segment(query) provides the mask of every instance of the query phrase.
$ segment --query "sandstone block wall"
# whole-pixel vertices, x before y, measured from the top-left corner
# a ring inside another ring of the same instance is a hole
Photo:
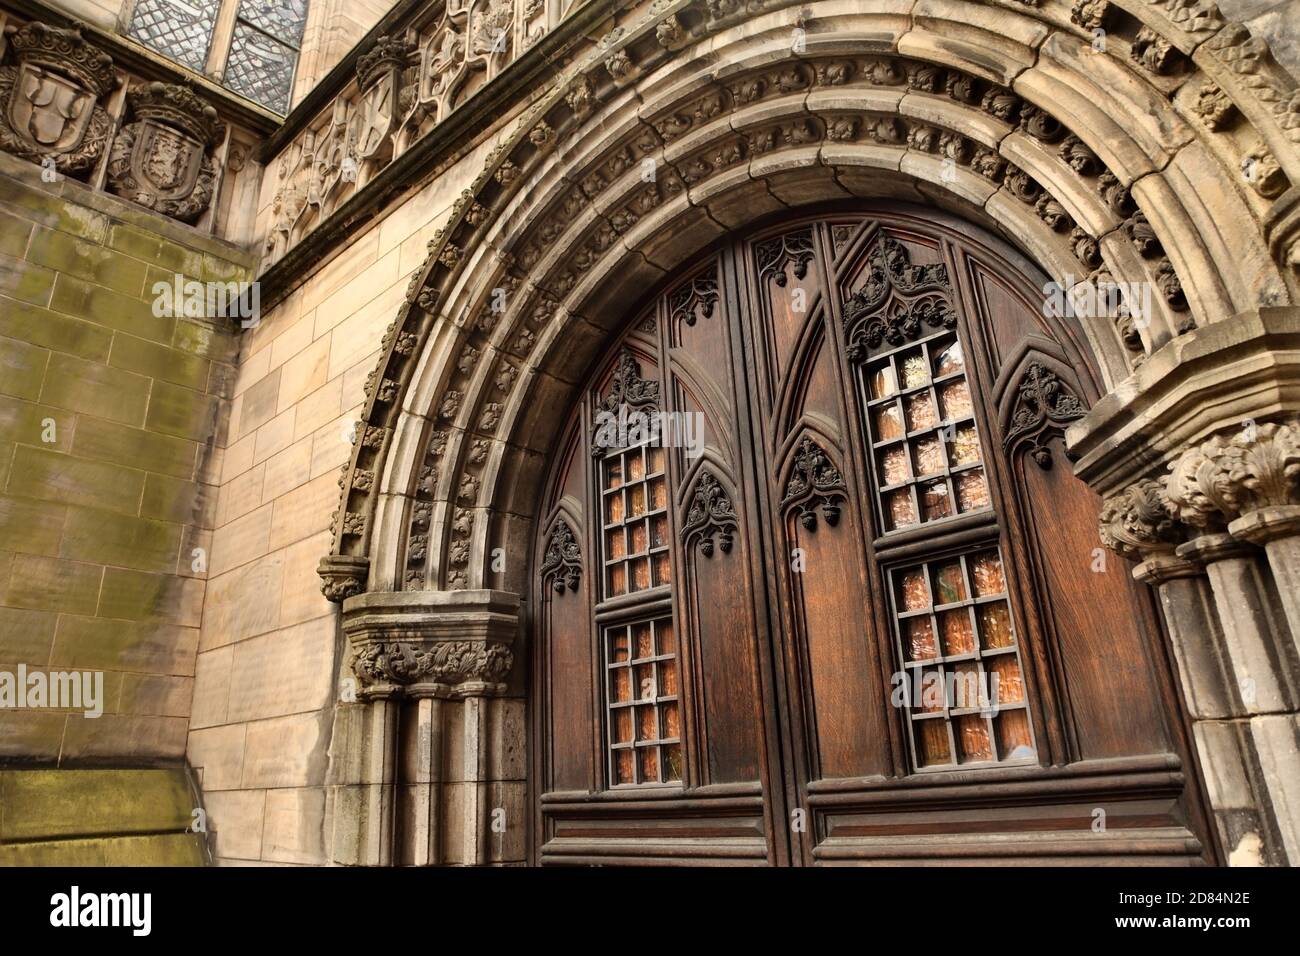
[[[50,708],[0,711],[0,761],[12,765],[106,766],[179,765],[184,756],[205,583],[194,549],[207,551],[217,473],[213,454],[233,376],[236,332],[206,320],[154,315],[152,286],[176,278],[229,281],[251,278],[252,257],[232,246],[71,181],[43,182],[39,168],[0,154],[0,670],[39,669],[103,671],[105,711],[98,719]]]
[[[352,426],[360,413],[366,379],[378,360],[382,334],[397,314],[412,273],[423,261],[429,239],[446,218],[451,205],[480,169],[493,143],[487,141],[433,183],[399,204],[325,263],[242,337],[228,426],[223,432],[211,560],[195,676],[195,690],[187,753],[202,790],[212,828],[214,853],[220,862],[325,863],[326,774],[342,648],[337,607],[324,599],[315,568],[330,548],[330,518],[338,503],[340,470],[351,454]]]

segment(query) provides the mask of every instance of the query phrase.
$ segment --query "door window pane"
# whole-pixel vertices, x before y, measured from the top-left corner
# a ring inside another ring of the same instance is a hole
[[[951,557],[890,570],[895,627],[906,685],[904,704],[916,766],[920,769],[1032,759],[1036,755],[1026,708],[1028,697],[1009,605],[1001,554],[998,549],[983,548]]]

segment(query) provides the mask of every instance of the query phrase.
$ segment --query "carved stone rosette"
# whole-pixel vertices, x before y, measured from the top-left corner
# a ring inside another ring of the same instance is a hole
[[[112,146],[108,167],[108,188],[116,194],[162,214],[186,222],[193,222],[211,205],[217,174],[210,152],[225,133],[215,108],[201,100],[189,87],[153,81],[128,93],[127,98],[134,121],[123,126]]]
[[[358,696],[364,699],[400,696],[457,698],[501,695],[513,663],[513,645],[519,622],[519,596],[485,589],[453,592],[372,592],[347,599],[343,611],[343,630],[351,652],[351,669],[358,682]]]
[[[77,29],[61,29],[33,21],[19,28],[7,27],[5,31],[14,62],[0,68],[0,149],[36,163],[52,162],[59,172],[78,175],[94,168],[112,132],[112,119],[100,103],[118,83],[111,58],[85,41]]]

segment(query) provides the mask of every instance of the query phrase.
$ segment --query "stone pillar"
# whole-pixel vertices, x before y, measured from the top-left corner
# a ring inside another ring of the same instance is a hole
[[[1179,545],[1186,529],[1174,519],[1163,480],[1144,479],[1106,500],[1100,515],[1100,533],[1104,545],[1123,556],[1140,561],[1133,571],[1134,578],[1155,588],[1176,663],[1219,840],[1229,860],[1242,866],[1264,862],[1264,835],[1274,832],[1269,819],[1258,808],[1267,803],[1253,762],[1250,730],[1227,647],[1219,606],[1205,565]]]
[[[507,745],[522,748],[522,722],[507,720],[506,696],[520,616],[520,597],[505,592],[480,590],[444,592],[387,592],[354,594],[343,601],[343,627],[358,688],[357,702],[338,705],[331,761],[334,860],[355,865],[474,865],[502,861],[492,851],[494,826],[526,827],[522,808],[511,814],[492,806],[494,790],[501,784],[491,750],[511,734],[520,737]]]
[[[1179,549],[1216,557],[1211,574],[1233,664],[1249,719],[1250,741],[1256,766],[1267,789],[1279,845],[1273,855],[1300,866],[1300,569],[1300,419],[1260,424],[1248,419],[1234,430],[1213,437],[1180,456],[1170,467],[1169,492],[1174,511],[1183,521],[1203,527],[1223,527],[1226,532],[1204,536]]]

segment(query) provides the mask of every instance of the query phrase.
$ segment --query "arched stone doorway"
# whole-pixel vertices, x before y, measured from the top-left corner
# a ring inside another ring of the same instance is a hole
[[[975,10],[936,13],[933,22],[829,8],[797,56],[790,49],[791,14],[783,9],[736,25],[721,4],[704,16],[669,3],[580,63],[521,116],[518,131],[500,144],[432,247],[386,342],[344,488],[333,553],[321,566],[329,596],[346,600],[345,627],[364,657],[358,671],[367,700],[334,736],[345,799],[368,801],[370,809],[335,809],[336,819],[363,821],[355,860],[391,860],[398,732],[396,698],[427,699],[415,726],[438,736],[440,699],[463,698],[462,742],[483,770],[492,723],[483,694],[523,695],[520,648],[531,623],[517,596],[528,593],[531,554],[547,457],[584,375],[641,295],[721,236],[771,213],[836,200],[885,197],[925,202],[1004,234],[1058,283],[1084,276],[1156,289],[1150,320],[1081,325],[1101,391],[1112,390],[1166,342],[1258,304],[1291,302],[1296,285],[1275,244],[1284,227],[1267,238],[1220,145],[1197,151],[1210,134],[1192,124],[1189,107],[1173,108],[1156,79],[1135,81],[1108,61],[1089,59],[1087,41],[1070,31],[1048,35],[1032,17],[1012,17],[994,33]],[[482,820],[492,801],[490,776],[468,773],[458,812],[472,821],[462,862],[492,859]],[[448,860],[426,840],[412,862]],[[1109,495],[1135,476],[1132,472],[1096,482]],[[1184,189],[1194,172],[1221,189]],[[439,660],[426,656],[433,633],[440,634]]]

